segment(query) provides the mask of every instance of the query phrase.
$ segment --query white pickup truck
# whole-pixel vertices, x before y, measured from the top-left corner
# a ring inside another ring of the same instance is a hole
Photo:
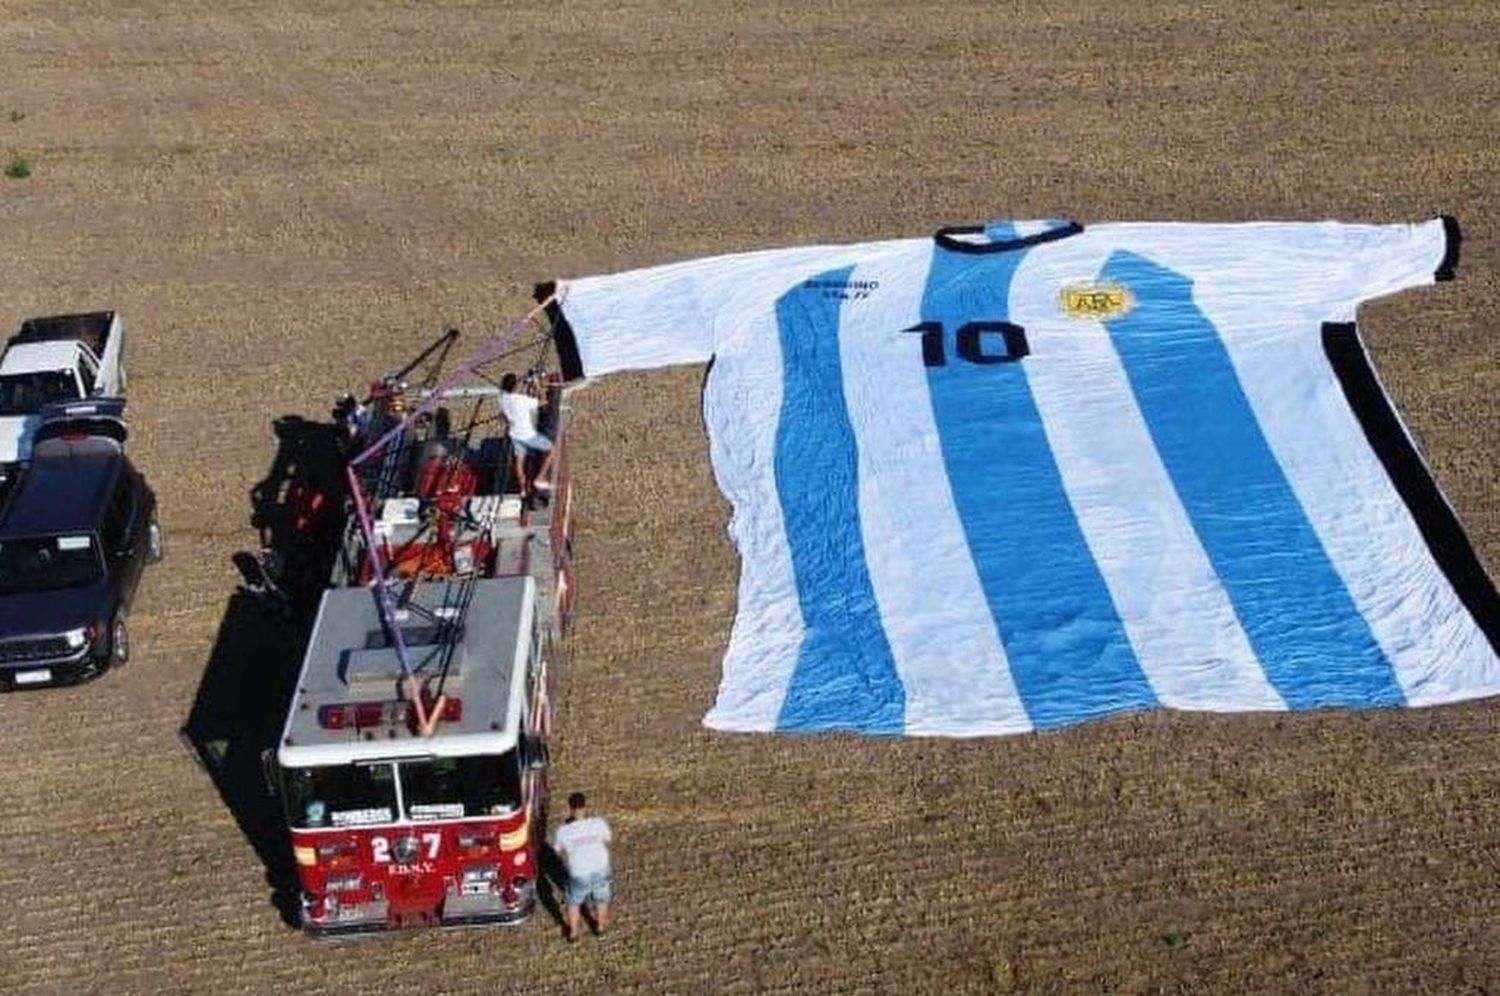
[[[27,461],[44,405],[123,395],[126,380],[122,354],[125,329],[115,311],[27,319],[7,343],[0,357],[0,468]]]

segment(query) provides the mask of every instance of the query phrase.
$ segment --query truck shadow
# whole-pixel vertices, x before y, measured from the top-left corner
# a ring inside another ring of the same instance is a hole
[[[565,927],[563,904],[567,879],[566,870],[560,857],[549,843],[542,841],[538,848],[540,874],[536,883],[538,903],[541,907],[552,919],[559,930]]]
[[[279,443],[266,477],[250,491],[251,519],[263,546],[259,553],[243,551],[233,557],[243,581],[230,598],[192,707],[180,733],[201,762],[244,835],[264,865],[272,902],[288,926],[299,925],[298,887],[279,803],[269,788],[262,754],[274,748],[293,692],[319,596],[326,583],[337,548],[345,500],[340,429],[335,425],[286,415],[272,423]]]

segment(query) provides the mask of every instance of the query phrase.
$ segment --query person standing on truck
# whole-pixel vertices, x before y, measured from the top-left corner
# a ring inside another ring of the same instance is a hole
[[[569,815],[563,825],[555,832],[553,847],[561,858],[567,873],[565,935],[570,944],[578,939],[582,917],[582,907],[587,903],[591,904],[596,931],[601,936],[607,931],[610,921],[613,886],[612,866],[608,846],[613,839],[609,824],[602,817],[586,815],[587,800],[583,792],[574,792],[568,796]]]
[[[529,393],[517,392],[518,377],[509,371],[502,377],[500,407],[507,420],[515,467],[523,503],[529,504],[534,494],[550,492],[552,486],[547,479],[554,457],[552,442],[538,428],[537,419],[540,408],[548,404],[545,386],[540,380],[531,380]],[[529,481],[526,472],[527,458],[533,454],[540,454],[541,461],[534,480]]]

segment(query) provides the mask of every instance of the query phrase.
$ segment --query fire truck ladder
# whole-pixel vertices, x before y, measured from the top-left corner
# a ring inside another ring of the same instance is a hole
[[[474,572],[460,577],[424,578],[420,576],[411,580],[412,586],[422,581],[444,584],[442,596],[435,609],[429,609],[413,601],[398,599],[398,603],[409,612],[417,614],[433,626],[438,635],[434,645],[421,662],[413,666],[413,673],[420,675],[432,684],[433,708],[425,720],[434,729],[442,711],[440,703],[445,699],[445,688],[455,653],[461,640],[468,611],[472,602],[478,574]]]
[[[421,616],[432,625],[438,636],[433,649],[414,670],[426,673],[427,680],[433,684],[432,695],[441,699],[447,682],[454,654],[460,641],[477,580],[481,576],[477,564],[467,572],[445,571],[438,573],[428,570],[419,562],[406,591],[412,590],[417,583],[443,584],[442,596],[435,611],[412,600],[398,597],[398,605]],[[395,563],[403,559],[408,550],[423,542],[429,535],[455,529],[462,525],[478,526],[464,509],[439,509],[437,514],[429,517],[412,537],[393,551],[387,551],[387,560]],[[467,451],[476,428],[486,422],[480,418],[482,398],[474,402],[461,438],[460,450]],[[404,436],[400,447],[408,448]],[[431,506],[438,506],[438,500],[431,500]]]
[[[364,404],[373,404],[379,399],[403,398],[410,390],[406,378],[419,368],[423,370],[416,392],[420,394],[431,389],[437,381],[442,366],[460,334],[458,329],[450,328],[398,371],[386,376],[372,389]],[[381,453],[379,464],[362,470],[371,500],[378,501],[401,493],[403,471],[406,467],[409,450],[407,435],[403,433],[393,439],[393,444]],[[373,430],[384,437],[394,421],[383,417]],[[389,414],[386,410],[379,410],[382,415]]]
[[[425,736],[434,732],[447,700],[440,690],[429,711],[422,684],[416,676],[396,614],[396,601],[391,590],[393,579],[389,577],[376,539],[370,507],[374,499],[385,496],[399,477],[406,435],[417,419],[432,412],[440,403],[445,393],[478,374],[480,368],[511,352],[512,345],[557,298],[553,294],[522,316],[511,321],[456,373],[434,389],[393,426],[347,463],[346,472],[371,569],[372,586],[380,618],[387,630],[401,667],[403,688],[416,714],[417,729]],[[376,477],[375,495],[367,495],[360,468],[378,456],[383,459]],[[457,628],[450,629],[439,674],[447,676]],[[462,584],[460,619],[472,596],[473,577],[455,583]]]

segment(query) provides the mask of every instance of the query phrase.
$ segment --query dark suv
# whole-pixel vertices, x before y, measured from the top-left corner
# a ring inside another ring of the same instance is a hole
[[[161,558],[163,550],[154,494],[124,454],[121,442],[106,435],[74,433],[37,442],[30,463],[12,483],[0,504],[0,690],[69,683],[92,677],[128,660],[130,648],[126,617],[145,565]]]

